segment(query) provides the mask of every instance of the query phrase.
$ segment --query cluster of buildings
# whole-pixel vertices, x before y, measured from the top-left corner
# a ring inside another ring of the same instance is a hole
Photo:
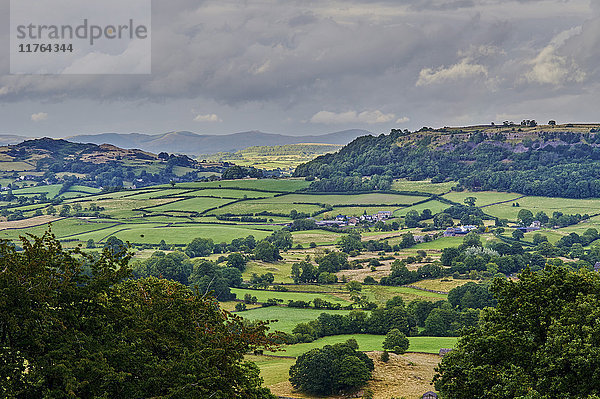
[[[351,226],[355,226],[361,222],[367,222],[374,223],[380,221],[384,221],[392,217],[392,211],[380,211],[375,214],[371,215],[363,215],[359,217],[349,216],[341,214],[337,215],[334,220],[325,220],[316,222],[317,226],[322,227],[330,227],[335,226],[340,227]]]
[[[540,230],[541,226],[541,222],[539,221],[533,221],[533,222],[530,226],[526,227],[518,227],[517,230],[521,230],[524,233]]]
[[[471,225],[464,225],[466,226],[451,227],[447,228],[444,233],[444,237],[452,237],[465,235],[474,230],[477,229],[477,226]]]

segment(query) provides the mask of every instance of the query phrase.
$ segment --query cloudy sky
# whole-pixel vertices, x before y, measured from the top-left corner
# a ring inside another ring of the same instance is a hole
[[[152,73],[148,75],[10,75],[8,56],[0,57],[0,134],[64,137],[76,134],[110,132],[160,133],[175,130],[187,130],[211,135],[253,130],[295,135],[325,133],[351,128],[361,128],[383,134],[394,128],[436,127],[526,119],[589,122],[599,122],[600,56],[600,0],[343,0],[339,1],[279,0],[154,0],[152,6]],[[0,0],[1,29],[0,46],[9,48],[9,0]]]

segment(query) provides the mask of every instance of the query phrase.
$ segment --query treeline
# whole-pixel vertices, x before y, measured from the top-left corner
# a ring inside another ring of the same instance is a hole
[[[374,309],[370,313],[360,310],[354,310],[346,315],[322,313],[314,320],[307,323],[300,323],[293,329],[291,334],[280,333],[280,341],[289,344],[308,342],[327,336],[350,334],[367,334],[384,335],[395,329],[407,336],[457,336],[463,328],[473,327],[478,323],[479,309],[490,306],[495,306],[496,302],[488,290],[487,286],[468,282],[466,285],[453,289],[448,301],[433,302],[417,300],[405,304],[401,297],[395,297],[387,301],[385,305]]]
[[[263,178],[263,171],[259,169],[253,167],[249,167],[233,166],[224,170],[222,175],[222,179],[227,180],[234,180],[246,178],[248,177],[253,178]]]
[[[409,232],[402,234],[402,239],[399,243],[392,246],[386,240],[376,241],[377,240],[362,241],[362,236],[358,231],[353,230],[348,234],[343,236],[338,240],[337,245],[342,252],[349,254],[356,257],[360,252],[364,250],[373,252],[374,251],[392,252],[411,247],[416,244],[413,234]],[[432,239],[429,235],[425,235],[423,240],[428,241]]]
[[[290,233],[286,231],[279,231],[262,240],[258,241],[252,236],[232,240],[231,244],[215,244],[212,239],[198,238],[193,240],[185,247],[184,251],[177,251],[167,254],[161,251],[155,251],[148,260],[135,262],[133,266],[134,275],[139,278],[152,276],[164,278],[176,281],[186,285],[197,287],[199,291],[207,294],[212,292],[217,299],[223,301],[236,299],[236,295],[231,293],[230,287],[245,287],[242,278],[242,274],[249,259],[261,260],[267,262],[274,262],[281,259],[280,250],[290,249],[293,241]],[[272,272],[261,275],[253,274],[250,280],[250,284],[258,288],[267,286],[273,282],[274,278]],[[126,246],[121,240],[110,236],[104,248],[111,248],[114,253],[124,252]],[[233,252],[226,256],[222,255],[215,262],[204,259],[192,259],[213,254],[224,254],[228,252]]]
[[[331,284],[336,283],[338,279],[335,273],[341,270],[351,269],[351,265],[348,261],[348,255],[344,253],[334,251],[315,258],[316,266],[311,263],[310,258],[296,263],[292,265],[291,276],[295,284],[310,283]]]
[[[450,143],[442,146],[431,145],[437,136],[431,136],[397,145],[401,136],[406,136],[404,132],[393,131],[388,135],[360,137],[334,154],[326,154],[296,168],[294,175],[300,177],[319,177],[310,186],[310,191],[358,191],[363,189],[386,190],[393,178],[405,178],[411,180],[430,179],[434,182],[459,181],[459,187],[474,190],[494,190],[521,193],[526,195],[577,198],[600,197],[600,148],[590,145],[597,141],[597,135],[577,136],[570,143],[562,141],[550,144],[542,138],[535,141],[529,140],[517,151],[516,144],[509,144],[496,137],[489,137],[479,134],[471,134],[468,140],[451,139]]]

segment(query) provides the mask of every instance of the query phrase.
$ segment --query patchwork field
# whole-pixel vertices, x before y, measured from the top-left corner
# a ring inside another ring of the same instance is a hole
[[[262,190],[280,192],[294,192],[308,187],[311,184],[303,179],[282,179],[278,180],[274,179],[265,179],[261,180],[251,179],[246,179],[242,180],[230,180],[194,183],[178,183],[176,187],[183,188],[193,188],[197,189],[206,188],[232,188],[230,187],[252,190]],[[168,185],[162,185],[157,188],[168,187]]]
[[[451,205],[441,202],[437,200],[431,200],[421,204],[414,205],[409,207],[398,209],[394,212],[394,216],[398,217],[406,215],[407,212],[412,211],[417,211],[419,214],[423,212],[424,209],[429,209],[432,211],[432,215],[438,213],[450,207]]]
[[[270,328],[270,331],[281,331],[290,333],[297,324],[304,323],[314,320],[322,313],[335,314],[348,314],[350,311],[339,310],[305,309],[281,307],[268,307],[264,308],[259,308],[235,313],[246,319],[251,320],[277,320],[269,324]]]
[[[426,180],[424,181],[412,181],[401,179],[396,179],[392,184],[392,189],[399,191],[415,191],[429,193],[439,195],[450,191],[452,187],[456,185],[456,182],[432,183]]]
[[[257,214],[263,212],[267,212],[286,215],[290,215],[290,211],[294,210],[310,214],[321,211],[321,207],[316,205],[294,204],[280,200],[278,197],[273,199],[252,200],[234,203],[212,211],[208,214],[220,215],[227,214],[240,215]]]
[[[480,207],[489,205],[495,203],[507,201],[515,201],[522,202],[516,199],[523,196],[519,194],[500,192],[452,192],[450,193],[446,194],[442,197],[461,204],[464,204],[464,199],[468,197],[472,197],[476,198],[475,206]],[[484,208],[484,212],[485,210],[488,208]],[[510,202],[508,205],[510,206]]]
[[[185,199],[181,200],[169,201],[169,203],[163,205],[150,207],[151,206],[147,206],[143,209],[153,212],[197,212],[202,213],[209,209],[227,204],[233,201],[229,199],[197,197],[195,198]],[[159,201],[158,199],[153,201]]]
[[[238,299],[243,299],[246,294],[250,295],[257,298],[258,302],[266,302],[267,300],[272,298],[277,299],[282,299],[286,305],[289,300],[299,301],[297,300],[306,301],[313,301],[316,297],[327,301],[344,305],[350,304],[348,293],[342,294],[338,294],[338,296],[331,294],[313,293],[291,292],[283,292],[259,290],[232,288],[231,292],[236,294]],[[343,296],[349,300],[340,298]]]
[[[363,334],[351,334],[347,335],[340,335],[324,337],[309,343],[303,343],[292,345],[282,347],[283,351],[274,352],[276,355],[297,357],[310,350],[316,348],[321,348],[326,345],[333,345],[337,343],[342,343],[351,338],[355,338],[361,351],[383,351],[382,345],[385,336],[381,335]],[[408,349],[409,352],[419,352],[437,354],[441,348],[453,348],[456,344],[458,337],[409,337],[410,345]]]
[[[326,231],[322,230],[309,230],[305,231],[301,231],[293,232],[292,235],[295,243],[304,244],[309,244],[314,241],[317,245],[332,244],[338,241],[343,234],[339,233]]]
[[[519,210],[524,209],[528,209],[535,215],[538,211],[544,211],[550,217],[555,210],[567,214],[582,214],[597,215],[600,211],[600,199],[571,199],[561,198],[539,197],[525,197],[514,202],[519,202],[519,207],[513,207],[511,202],[483,208],[484,212],[493,216],[501,218],[505,218],[512,221],[516,221]]]
[[[413,196],[393,194],[388,194],[372,193],[370,194],[346,195],[321,195],[291,194],[277,198],[286,202],[293,203],[316,203],[332,205],[351,205],[390,204],[395,205],[397,204],[408,205],[427,199],[427,197],[419,196]]]

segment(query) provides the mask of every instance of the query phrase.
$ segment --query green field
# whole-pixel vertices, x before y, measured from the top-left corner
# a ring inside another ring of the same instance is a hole
[[[28,197],[38,195],[42,193],[45,193],[49,199],[56,197],[61,189],[62,185],[56,184],[54,185],[47,185],[30,187],[13,190],[13,194],[17,196],[24,196]],[[65,198],[72,198],[79,195],[84,196],[92,194],[96,194],[101,191],[97,188],[93,188],[91,187],[74,185],[69,188],[69,190],[60,195]]]
[[[355,338],[361,351],[383,351],[382,345],[385,335],[359,334],[348,334],[346,335],[340,335],[324,337],[309,343],[303,343],[282,347],[283,351],[272,353],[276,355],[297,357],[310,350],[316,348],[321,348],[326,345],[331,345],[344,342],[351,338]],[[441,348],[453,348],[456,344],[458,337],[409,337],[410,345],[408,349],[409,352],[420,352],[438,354]]]
[[[170,211],[189,212],[203,212],[209,209],[227,204],[233,201],[230,199],[213,198],[201,197],[197,197],[173,202],[159,206],[151,207],[146,207],[145,209],[152,212],[166,212]]]
[[[201,190],[196,190],[186,195],[189,196],[211,196],[225,198],[233,198],[237,199],[248,198],[260,198],[271,197],[277,194],[269,192],[264,192],[249,190],[219,189],[203,189]]]
[[[264,238],[272,233],[272,231],[259,230],[235,226],[191,224],[173,225],[169,226],[165,225],[154,226],[150,227],[145,225],[127,225],[126,229],[113,233],[120,239],[138,243],[143,243],[156,244],[163,238],[167,244],[187,244],[197,237],[211,238],[215,242],[231,242],[233,239],[246,237],[252,235],[258,240]]]
[[[282,201],[277,198],[267,199],[243,201],[228,205],[210,212],[208,214],[220,215],[229,213],[234,215],[257,214],[264,211],[279,214],[289,215],[292,209],[298,212],[304,212],[310,214],[323,210],[320,206],[315,205],[293,204]]]
[[[35,170],[35,166],[32,165],[26,162],[16,161],[11,162],[3,161],[5,162],[0,162],[0,171],[6,171],[10,172],[17,171],[30,171]]]
[[[52,223],[52,232],[60,239],[69,238],[73,236],[103,229],[107,230],[117,226],[117,222],[110,222],[106,223],[94,221],[95,222],[81,220],[79,219],[71,218],[69,219],[62,219]],[[12,240],[17,239],[20,235],[24,235],[27,233],[40,236],[49,229],[47,224],[42,225],[28,228],[5,230],[0,231],[0,238]]]
[[[354,216],[358,217],[364,214],[373,215],[380,211],[389,211],[393,213],[398,210],[404,208],[400,208],[397,206],[389,207],[391,206],[382,206],[364,205],[366,206],[354,207],[335,207],[330,211],[328,211],[318,216],[318,218],[325,220],[331,219],[335,218],[338,214],[349,216]]]
[[[259,308],[241,312],[235,312],[240,316],[249,320],[278,320],[278,321],[270,324],[270,332],[277,330],[290,333],[297,324],[304,323],[317,319],[321,313],[336,314],[348,314],[350,311],[338,310],[304,309],[272,306],[274,307]]]
[[[445,195],[442,197],[461,204],[464,204],[464,199],[468,197],[472,197],[476,198],[475,206],[479,207],[499,202],[515,200],[519,202],[522,200],[516,200],[517,198],[523,195],[513,193],[484,191],[485,192],[470,192],[452,192]],[[487,208],[488,207],[484,208],[484,213]]]
[[[412,211],[417,211],[419,214],[423,212],[424,209],[429,209],[432,211],[432,215],[438,213],[450,207],[451,205],[441,202],[437,200],[432,200],[425,203],[415,205],[399,209],[394,212],[394,216],[398,217],[406,215],[407,212]]]
[[[273,274],[275,278],[275,283],[289,283],[293,282],[290,276],[291,275],[292,261],[296,262],[302,259],[301,258],[291,259],[286,254],[287,261],[279,261],[275,263],[267,263],[255,261],[248,262],[246,269],[243,274],[244,279],[249,280],[251,275],[255,273],[260,275],[269,272]]]
[[[152,190],[136,190],[131,194],[126,197],[132,199],[153,199],[167,197],[176,197],[181,194],[188,193],[191,191],[188,189],[156,189]]]
[[[432,183],[428,180],[424,181],[412,181],[401,179],[397,179],[392,184],[392,189],[399,191],[415,191],[427,193],[435,194],[439,195],[450,191],[453,186],[456,186],[456,182]]]
[[[404,299],[405,303],[414,300],[424,300],[434,302],[447,299],[447,295],[428,292],[407,287],[386,286],[372,285],[374,286],[369,286],[366,292],[370,300],[380,303],[384,303],[396,296],[400,296]]]
[[[279,180],[273,179],[247,179],[243,180],[227,180],[210,182],[188,183],[179,183],[175,186],[178,188],[193,188],[197,189],[206,188],[227,188],[232,187],[253,190],[261,190],[281,192],[292,192],[303,189],[309,186],[311,182],[308,182],[303,179],[283,179]],[[171,187],[167,185],[156,186],[159,187]]]
[[[231,292],[236,294],[238,299],[243,299],[246,294],[249,294],[257,298],[258,302],[265,302],[271,298],[280,299],[284,300],[283,304],[287,304],[289,300],[299,301],[297,300],[306,301],[311,301],[318,298],[331,302],[338,303],[345,305],[352,303],[332,294],[318,293],[285,292],[258,290],[241,289],[232,287]]]
[[[427,198],[422,196],[413,196],[392,194],[374,193],[369,194],[347,195],[319,195],[297,194],[289,194],[276,199],[291,203],[299,202],[302,203],[316,203],[332,205],[355,205],[401,204],[409,205]]]
[[[332,244],[336,243],[343,234],[339,233],[322,230],[307,230],[305,231],[298,231],[292,233],[293,239],[295,244],[310,244],[312,241],[319,245],[328,244]]]
[[[261,230],[255,229],[250,226],[240,226],[182,223],[177,225],[161,223],[121,223],[114,221],[107,223],[99,223],[95,220],[86,221],[75,218],[58,220],[52,224],[52,230],[58,239],[74,239],[84,242],[91,239],[97,242],[102,242],[112,234],[122,240],[137,243],[158,244],[163,238],[167,244],[187,244],[197,237],[210,237],[216,242],[230,242],[234,239],[246,237],[251,234],[257,239],[261,239],[271,234],[272,230]],[[34,227],[0,231],[0,238],[13,240],[26,233],[41,235],[49,227],[45,224]]]
[[[534,215],[540,211],[544,211],[550,218],[555,210],[567,214],[585,214],[594,215],[600,213],[600,199],[574,199],[560,198],[538,197],[526,197],[515,201],[519,203],[520,207],[513,207],[511,202],[483,208],[483,211],[488,214],[500,218],[504,218],[512,221],[516,221],[519,210],[524,209],[530,210]]]

